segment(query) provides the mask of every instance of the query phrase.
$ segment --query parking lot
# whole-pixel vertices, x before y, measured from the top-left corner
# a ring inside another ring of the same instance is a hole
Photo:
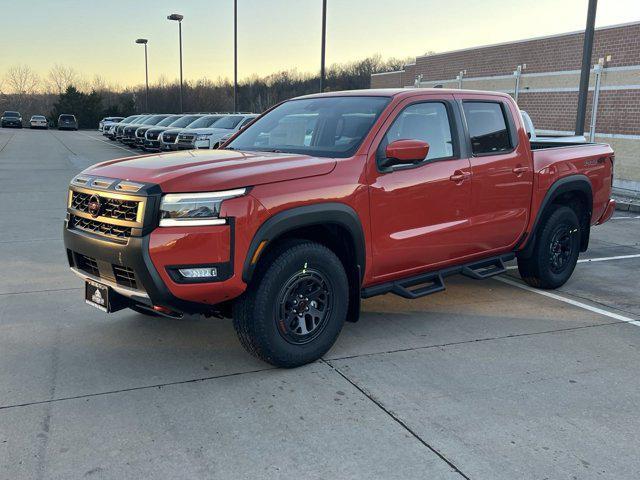
[[[239,344],[230,321],[192,317],[181,320],[145,317],[128,309],[109,316],[84,304],[82,282],[68,270],[61,235],[69,179],[84,168],[102,160],[138,154],[95,133],[0,129],[0,479],[142,478],[449,479],[540,479],[639,478],[640,330],[640,216],[617,212],[609,223],[592,231],[590,251],[582,255],[572,279],[558,291],[534,291],[520,282],[516,272],[482,282],[452,276],[445,292],[412,301],[389,295],[364,301],[361,321],[347,324],[335,346],[322,361],[292,370],[275,369],[249,356]]]

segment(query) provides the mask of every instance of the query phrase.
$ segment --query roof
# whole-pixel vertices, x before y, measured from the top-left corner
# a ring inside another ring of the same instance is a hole
[[[427,93],[436,94],[458,94],[462,93],[485,94],[489,94],[495,96],[510,97],[508,94],[494,91],[469,90],[463,89],[429,88],[421,88],[408,87],[404,88],[393,88],[371,89],[349,90],[311,94],[297,97],[293,99],[301,99],[327,97],[350,96],[369,96],[392,97],[411,97]]]

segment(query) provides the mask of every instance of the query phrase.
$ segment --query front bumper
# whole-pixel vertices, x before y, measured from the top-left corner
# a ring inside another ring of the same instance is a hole
[[[143,143],[143,148],[147,150],[158,151],[159,151],[161,146],[159,141],[157,140],[153,140],[145,139]]]
[[[185,233],[173,228],[156,229],[150,234],[140,237],[130,237],[125,244],[113,242],[92,234],[72,229],[66,220],[64,231],[64,242],[71,270],[82,278],[110,286],[114,291],[128,299],[131,303],[149,306],[162,306],[174,311],[186,313],[202,313],[212,311],[217,304],[240,295],[244,289],[244,284],[233,271],[231,247],[233,225],[193,228],[200,231]],[[176,268],[199,265],[216,266],[220,275],[217,281],[199,283],[177,282],[172,275]],[[131,273],[124,283],[120,273],[124,268]],[[98,271],[94,267],[88,268],[88,258]]]
[[[175,145],[177,150],[190,150],[196,148],[193,143],[176,143]]]
[[[178,150],[178,147],[176,143],[169,143],[161,142],[160,145],[160,150],[165,151],[174,151]]]
[[[209,139],[205,139],[207,140],[198,140],[194,141],[194,147],[192,148],[201,149],[209,149],[211,144]]]
[[[205,313],[218,310],[216,305],[241,295],[247,286],[242,279],[242,261],[236,254],[236,219],[238,214],[246,215],[247,209],[261,215],[262,207],[249,196],[231,200],[224,214],[229,220],[227,224],[195,227],[158,227],[157,212],[162,193],[157,185],[147,184],[136,194],[122,194],[116,188],[117,180],[99,189],[71,185],[63,235],[69,266],[81,278],[108,285],[129,304],[164,307],[176,312],[191,313]],[[217,268],[217,278],[203,282],[193,281],[178,274],[178,268],[195,268],[204,266]],[[114,202],[124,202],[119,209],[130,208],[133,201],[138,202],[135,217],[110,217]],[[87,214],[87,204],[77,200],[89,195],[98,197],[97,202],[104,205],[97,218]],[[121,236],[114,230],[87,226],[83,219],[97,224],[130,228],[130,233]],[[247,243],[241,240],[239,249],[246,253]],[[93,176],[85,185],[93,185]],[[244,226],[244,219],[239,223]]]

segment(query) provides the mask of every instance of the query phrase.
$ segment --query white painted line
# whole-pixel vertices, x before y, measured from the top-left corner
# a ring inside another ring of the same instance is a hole
[[[545,290],[539,290],[506,277],[496,276],[495,279],[502,282],[530,292],[535,293],[550,298],[578,307],[629,324],[640,327],[640,321],[600,308],[596,307],[571,299],[562,296]]]
[[[632,219],[640,219],[640,216],[619,216],[617,217],[613,217],[609,219],[611,220],[615,220]]]
[[[601,257],[586,259],[581,259],[576,262],[578,263],[585,263],[605,261],[616,260],[636,258],[640,258],[640,254],[631,254],[633,255],[628,255],[608,257]],[[516,265],[506,267],[507,270],[513,270],[518,269]]]
[[[111,141],[107,141],[93,137],[93,136],[80,132],[76,132],[84,136],[93,140],[101,142],[109,145],[113,147],[119,148],[135,155],[142,155],[142,153],[136,152],[127,148],[121,146],[116,144]]]
[[[578,263],[583,263],[596,262],[614,260],[625,259],[636,258],[640,258],[640,254],[634,254],[630,255],[617,256],[609,257],[601,257],[597,258],[585,259],[578,260],[577,264]]]

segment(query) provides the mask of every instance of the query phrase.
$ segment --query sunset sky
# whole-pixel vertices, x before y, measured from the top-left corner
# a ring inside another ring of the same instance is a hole
[[[178,77],[178,24],[165,19],[168,13],[183,13],[184,74],[186,79],[233,77],[233,45],[232,0],[139,0],[135,1],[39,0],[20,1],[0,0],[3,44],[0,50],[0,78],[14,64],[27,64],[43,76],[56,63],[71,66],[89,80],[97,73],[108,81],[122,86],[142,83],[144,79],[143,47],[134,43],[137,37],[149,38],[149,65],[150,81],[155,82],[161,75],[170,80]],[[385,57],[405,57],[418,55],[430,50],[437,52],[584,29],[587,0],[405,0],[394,2],[387,0],[328,0],[327,41],[327,63],[347,62],[378,53]],[[287,69],[309,72],[319,69],[321,0],[239,0],[239,76],[263,75]],[[599,0],[597,27],[640,20],[640,0]]]

